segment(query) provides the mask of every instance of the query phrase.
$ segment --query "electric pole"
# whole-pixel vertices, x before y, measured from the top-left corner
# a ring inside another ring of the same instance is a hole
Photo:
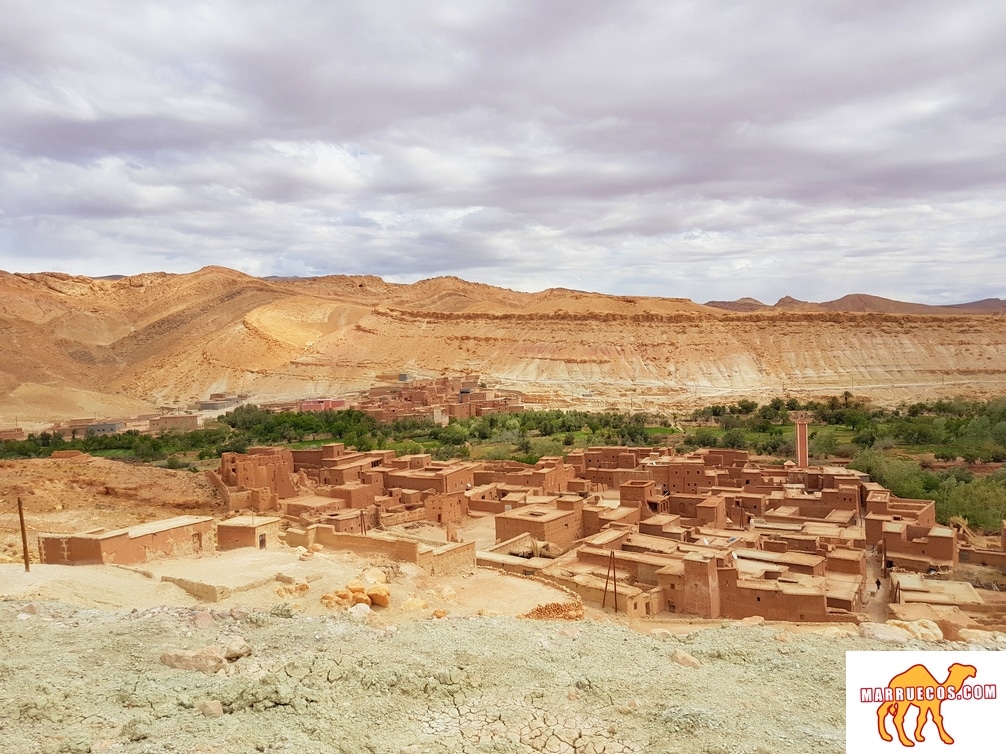
[[[24,517],[22,499],[18,497],[17,501],[23,552],[25,571],[30,573],[30,562],[28,550],[28,543]]]

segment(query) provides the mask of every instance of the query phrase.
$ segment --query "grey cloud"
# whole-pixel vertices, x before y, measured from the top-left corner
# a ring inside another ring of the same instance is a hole
[[[1006,49],[1006,7],[977,0],[851,4],[847,2],[572,2],[323,3],[291,2],[17,4],[7,9],[0,44],[0,268],[27,270],[45,266],[98,275],[228,264],[255,274],[375,273],[402,282],[446,273],[529,291],[556,286],[706,299],[751,296],[770,302],[786,294],[826,300],[853,291],[943,303],[1006,294],[994,281],[1006,278]]]

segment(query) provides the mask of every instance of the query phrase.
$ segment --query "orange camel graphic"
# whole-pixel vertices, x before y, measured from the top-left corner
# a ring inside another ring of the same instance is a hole
[[[885,742],[894,740],[886,728],[886,717],[891,714],[899,740],[903,746],[911,747],[916,744],[906,736],[904,729],[904,719],[911,706],[917,707],[918,715],[914,736],[917,742],[925,741],[922,731],[930,715],[936,725],[941,739],[946,744],[953,744],[954,740],[945,730],[940,710],[942,701],[935,692],[932,699],[927,698],[930,694],[923,694],[923,698],[908,700],[908,695],[916,696],[918,687],[935,691],[937,687],[958,692],[966,679],[976,677],[976,667],[954,663],[948,669],[947,679],[941,684],[936,680],[925,666],[917,664],[891,679],[887,687],[894,690],[901,689],[901,701],[884,701],[877,710],[879,735]]]

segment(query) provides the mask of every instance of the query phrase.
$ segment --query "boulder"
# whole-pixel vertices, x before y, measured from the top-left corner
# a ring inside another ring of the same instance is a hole
[[[676,649],[671,656],[672,661],[682,666],[696,669],[701,667],[701,662],[692,655],[680,649]]]
[[[351,618],[355,620],[364,621],[368,619],[372,613],[372,611],[369,605],[364,603],[355,604],[347,610]]]
[[[200,703],[196,708],[199,713],[208,718],[219,718],[224,714],[222,704],[219,700],[208,700]]]
[[[232,637],[226,643],[223,654],[228,661],[235,661],[241,658],[246,657],[251,655],[253,651],[251,646],[243,637]]]
[[[859,625],[859,635],[863,638],[888,643],[899,644],[904,643],[914,638],[911,633],[904,629],[893,625],[869,622],[865,622]]]
[[[366,593],[372,605],[376,606],[387,607],[390,603],[391,593],[387,586],[383,584],[374,584],[368,588]]]
[[[207,610],[202,610],[195,613],[192,618],[193,625],[197,628],[205,629],[214,627],[216,622],[212,613]]]
[[[160,662],[170,667],[185,670],[194,670],[208,674],[214,674],[221,670],[225,670],[227,666],[227,660],[217,647],[207,647],[200,650],[180,650],[162,653],[160,657]]]
[[[424,600],[416,596],[411,596],[402,604],[402,609],[407,611],[426,610],[429,604]]]
[[[958,639],[969,644],[984,646],[993,646],[1002,643],[1006,643],[1006,634],[995,631],[988,631],[976,629],[960,629],[958,632]]]
[[[938,625],[933,621],[927,619],[923,619],[912,621],[906,621],[893,619],[887,621],[887,625],[894,626],[901,628],[908,632],[915,638],[922,641],[935,642],[942,641],[944,637],[943,633]]]

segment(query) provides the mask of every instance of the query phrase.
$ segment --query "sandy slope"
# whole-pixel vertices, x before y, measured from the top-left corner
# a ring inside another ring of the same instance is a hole
[[[343,394],[369,386],[385,375],[406,372],[421,376],[480,371],[496,385],[518,388],[548,404],[673,410],[712,400],[792,394],[800,396],[851,392],[885,402],[959,394],[982,396],[1000,393],[1006,383],[1006,319],[993,305],[940,309],[855,295],[822,305],[785,299],[774,307],[741,306],[741,312],[675,299],[606,296],[557,288],[530,295],[447,277],[396,286],[373,276],[262,280],[219,267],[184,275],[152,274],[103,281],[52,273],[0,276],[0,424],[86,415],[122,415],[161,405],[186,405],[214,391],[248,392],[257,400]]]

